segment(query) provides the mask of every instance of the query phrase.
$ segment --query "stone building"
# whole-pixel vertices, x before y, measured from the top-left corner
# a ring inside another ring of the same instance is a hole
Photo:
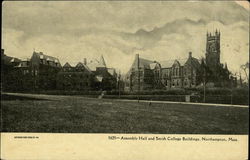
[[[233,83],[236,83],[233,81],[237,81],[237,78],[231,75],[230,76],[230,72],[227,67],[227,64],[223,65],[220,61],[220,53],[221,55],[220,48],[220,40],[221,32],[216,29],[215,33],[214,34],[210,33],[207,33],[206,44],[206,49],[205,62],[208,69],[211,74],[208,76],[210,76],[208,80],[210,82],[214,84],[212,85],[219,87],[223,87],[230,86],[232,82]]]
[[[206,59],[206,63],[209,68],[210,68],[213,73],[217,72],[217,70],[220,64],[220,32],[217,31],[217,28],[215,34],[207,33],[206,51],[206,56],[205,54]]]
[[[220,39],[221,33],[216,30],[214,34],[210,33],[207,33],[206,40],[206,50],[205,59],[201,60],[201,62],[197,59],[193,57],[190,51],[187,58],[183,59],[169,60],[158,62],[144,59],[139,57],[139,55],[136,55],[135,59],[129,71],[125,77],[125,89],[131,91],[135,91],[147,89],[155,89],[159,88],[163,89],[178,88],[192,88],[202,83],[205,78],[206,83],[209,83],[216,87],[228,87],[233,85],[237,79],[237,78],[233,76],[227,68],[227,64],[223,65],[220,61]]]
[[[133,91],[153,89],[159,89],[182,88],[189,88],[197,86],[197,72],[200,64],[197,58],[192,57],[192,53],[190,51],[188,58],[184,59],[176,60],[171,60],[159,62],[147,60],[139,57],[138,53],[129,71],[125,77],[125,89],[129,91]]]
[[[164,61],[160,62],[162,69],[161,67],[162,72],[161,79],[162,82],[166,88],[191,88],[197,86],[197,73],[200,65],[199,60],[193,57],[192,56],[192,52],[189,52],[189,54],[188,58],[182,59],[172,60]]]
[[[162,87],[161,80],[161,67],[160,63],[142,58],[139,57],[139,54],[136,54],[135,59],[130,69],[126,75],[125,78],[125,90],[134,91],[146,90],[156,88],[160,88]]]

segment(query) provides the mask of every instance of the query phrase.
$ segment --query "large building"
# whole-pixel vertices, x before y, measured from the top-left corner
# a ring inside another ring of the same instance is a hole
[[[7,56],[4,49],[1,49],[1,90],[6,90],[15,91],[19,85],[16,81],[20,78],[18,76],[15,72],[15,66],[17,66],[21,61],[20,59],[13,57]]]
[[[67,90],[89,90],[92,88],[93,88],[94,75],[88,67],[84,64],[80,62],[75,66],[72,66],[68,63],[67,63],[63,66],[61,71],[58,73],[57,78],[57,87],[58,89]]]
[[[190,51],[187,59],[174,60],[162,61],[163,62],[152,61],[142,58],[140,58],[138,54],[135,57],[135,59],[130,69],[125,77],[125,90],[130,91],[148,90],[153,89],[161,89],[180,88],[184,88],[182,87],[189,88],[197,86],[197,74],[200,64],[197,58],[192,57],[192,53]]]
[[[193,57],[191,51],[186,59],[182,59],[170,60],[158,62],[144,59],[139,57],[138,53],[130,69],[125,77],[125,89],[129,91],[135,91],[151,89],[159,89],[182,88],[193,88],[202,83],[210,83],[211,86],[218,87],[228,87],[233,85],[238,80],[231,75],[227,67],[227,64],[223,65],[220,61],[220,32],[216,30],[214,34],[210,33],[207,33],[206,46],[206,52],[204,60],[199,60]]]
[[[216,30],[215,34],[209,33],[207,33],[206,50],[205,58],[207,66],[211,69],[212,72],[216,72],[218,68],[220,65],[220,32],[219,32]]]
[[[206,46],[205,62],[208,69],[209,74],[210,74],[207,80],[207,81],[212,83],[215,86],[219,87],[223,87],[230,86],[236,83],[237,80],[236,77],[232,76],[230,73],[230,72],[227,67],[227,64],[222,64],[220,60],[220,53],[221,55],[220,48],[220,40],[221,32],[216,29],[215,33],[207,33]]]
[[[189,53],[188,57],[184,59],[180,59],[165,61],[160,62],[162,70],[161,73],[162,73],[161,78],[162,82],[167,89],[172,88],[191,88],[197,86],[199,82],[198,81],[197,79],[199,75],[198,74],[198,70],[200,66],[200,61],[192,56],[192,52],[189,52]]]
[[[41,52],[36,52],[34,51],[30,59],[21,60],[13,57],[10,57],[4,54],[4,50],[2,48],[1,53],[1,89],[8,91],[21,91],[54,90],[58,89],[65,90],[113,90],[117,88],[117,80],[118,76],[114,68],[108,68],[104,59],[102,55],[99,60],[94,60],[87,62],[87,59],[85,57],[84,62],[80,62],[75,66],[71,66],[68,62],[62,67],[58,58],[53,57],[45,54]]]
[[[72,66],[68,63],[65,64],[62,69],[58,74],[57,79],[57,85],[58,89],[82,90],[109,90],[116,89],[117,81],[117,74],[114,68],[108,68],[104,59],[102,55],[99,60],[95,59],[88,62],[86,58],[85,58],[83,63],[79,62],[76,66]]]
[[[34,87],[35,89],[44,90],[52,90],[56,89],[56,82],[57,74],[61,69],[61,65],[59,59],[51,56],[45,55],[44,53],[40,52],[36,52],[34,51],[32,56],[30,60],[30,63],[31,73],[33,77],[34,83]]]

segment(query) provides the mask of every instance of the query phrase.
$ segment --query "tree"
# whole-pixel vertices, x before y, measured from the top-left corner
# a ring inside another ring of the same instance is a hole
[[[248,84],[249,83],[249,79],[247,70],[249,70],[249,62],[245,62],[247,63],[240,66],[242,67],[240,67],[244,72],[247,79]]]
[[[209,68],[205,62],[205,59],[203,58],[201,58],[201,64],[197,71],[197,80],[198,84],[202,84],[201,83],[204,85],[211,81],[213,79],[212,72]]]

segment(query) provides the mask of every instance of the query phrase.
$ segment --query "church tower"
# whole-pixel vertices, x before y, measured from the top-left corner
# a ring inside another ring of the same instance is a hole
[[[220,65],[220,30],[218,33],[217,28],[214,34],[208,33],[207,34],[206,51],[206,63],[211,70],[215,72],[216,72],[216,68]]]

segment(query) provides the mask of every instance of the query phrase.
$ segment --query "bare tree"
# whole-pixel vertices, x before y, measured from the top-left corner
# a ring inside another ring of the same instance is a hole
[[[249,79],[247,70],[249,70],[249,62],[245,62],[247,63],[240,66],[242,67],[240,67],[244,72],[247,79],[248,84],[249,83]]]

